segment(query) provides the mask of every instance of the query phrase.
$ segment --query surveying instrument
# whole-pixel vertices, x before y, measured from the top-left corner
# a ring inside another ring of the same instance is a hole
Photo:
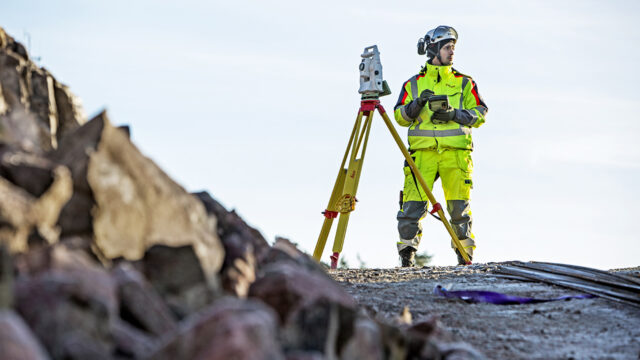
[[[337,269],[339,256],[342,251],[348,222],[350,214],[355,208],[357,190],[369,137],[373,116],[376,108],[382,117],[388,129],[401,151],[432,206],[431,215],[437,213],[452,239],[454,245],[464,259],[467,265],[472,264],[466,252],[445,216],[441,205],[437,202],[386,113],[380,102],[379,97],[391,94],[387,81],[383,80],[380,56],[377,46],[373,45],[365,48],[361,55],[362,60],[359,66],[360,76],[360,87],[358,92],[362,94],[360,107],[327,207],[322,213],[325,218],[313,255],[315,261],[320,261],[334,219],[339,218],[331,257],[331,269]]]

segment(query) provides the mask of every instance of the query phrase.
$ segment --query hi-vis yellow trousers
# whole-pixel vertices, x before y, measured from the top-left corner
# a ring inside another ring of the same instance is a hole
[[[415,150],[411,155],[431,191],[435,180],[440,177],[447,205],[447,209],[451,218],[450,222],[460,241],[468,254],[472,255],[475,248],[474,236],[471,231],[472,225],[472,218],[469,204],[471,190],[473,186],[472,178],[473,164],[471,157],[471,150],[453,149],[439,150],[435,149]],[[403,205],[397,216],[399,234],[398,251],[410,246],[417,250],[422,236],[422,228],[420,221],[426,214],[428,202],[426,195],[418,183],[410,168],[405,162],[404,171],[405,177],[403,193]]]

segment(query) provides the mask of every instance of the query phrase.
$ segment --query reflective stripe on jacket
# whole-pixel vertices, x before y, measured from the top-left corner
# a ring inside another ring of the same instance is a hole
[[[397,103],[394,108],[394,116],[399,125],[409,127],[408,134],[409,144],[411,150],[438,148],[473,149],[471,130],[472,127],[478,127],[484,123],[488,109],[478,91],[477,84],[469,77],[458,72],[450,66],[438,66],[427,63],[421,73],[411,78],[404,83]],[[451,106],[457,109],[462,109],[460,115],[470,119],[469,126],[464,126],[452,121],[445,124],[434,124],[430,121],[432,113],[426,104],[415,119],[410,118],[404,109],[413,100],[419,97],[421,92],[426,89],[431,89],[435,95],[447,95]]]

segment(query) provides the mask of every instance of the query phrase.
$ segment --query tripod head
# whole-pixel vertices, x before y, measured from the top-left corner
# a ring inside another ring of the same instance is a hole
[[[364,52],[361,54],[362,60],[359,66],[360,74],[360,87],[358,92],[362,95],[362,100],[377,99],[381,96],[392,94],[386,80],[383,80],[382,71],[382,67],[380,59],[380,54],[376,45],[373,46],[365,47]]]

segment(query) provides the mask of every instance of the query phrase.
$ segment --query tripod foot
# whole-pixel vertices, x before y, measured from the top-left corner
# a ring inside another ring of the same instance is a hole
[[[331,269],[337,269],[338,262],[339,256],[339,252],[334,252],[333,255],[330,256],[331,260]]]

